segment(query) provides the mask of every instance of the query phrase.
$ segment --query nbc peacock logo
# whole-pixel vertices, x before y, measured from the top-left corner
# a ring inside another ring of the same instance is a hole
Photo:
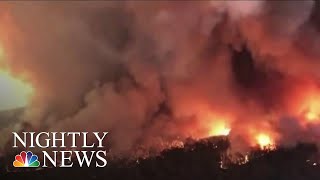
[[[38,167],[40,166],[40,162],[38,161],[38,157],[37,155],[33,155],[33,153],[29,151],[28,152],[22,151],[21,153],[15,156],[15,161],[13,162],[13,166],[16,167]]]

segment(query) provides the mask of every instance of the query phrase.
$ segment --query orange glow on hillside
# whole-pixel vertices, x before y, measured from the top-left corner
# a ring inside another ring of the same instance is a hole
[[[269,148],[274,146],[275,145],[274,141],[271,137],[271,136],[267,134],[261,133],[262,134],[258,134],[256,137],[257,144],[259,145],[261,149]]]
[[[302,124],[311,123],[320,123],[320,91],[318,88],[314,87],[309,88],[305,88],[305,89],[303,92],[301,89],[300,97],[298,97],[298,101],[294,103],[296,104],[296,111],[299,115],[303,117],[303,119]]]
[[[231,129],[226,127],[225,123],[221,122],[218,122],[214,124],[210,130],[209,135],[212,136],[228,136],[231,130]]]
[[[213,114],[203,120],[206,120],[206,122],[210,122],[205,126],[208,126],[208,130],[207,135],[210,136],[227,136],[230,134],[231,128],[230,126],[231,122],[229,117]]]

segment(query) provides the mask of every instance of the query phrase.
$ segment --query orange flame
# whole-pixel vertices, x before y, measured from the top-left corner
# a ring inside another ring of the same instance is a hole
[[[231,129],[229,125],[231,123],[230,118],[230,117],[218,115],[216,114],[211,114],[205,118],[206,121],[204,122],[208,122],[210,123],[205,125],[209,128],[206,135],[213,136],[228,136],[231,130]]]
[[[275,145],[274,141],[271,137],[271,136],[267,134],[261,133],[262,134],[258,134],[256,137],[257,144],[259,145],[261,149],[270,148],[274,147]]]
[[[230,128],[227,128],[225,123],[223,122],[216,122],[212,127],[209,132],[209,135],[212,136],[228,136],[231,130]]]
[[[307,101],[307,106],[308,106],[307,110],[305,114],[305,118],[306,118],[308,122],[316,122],[320,120],[319,116],[320,114],[320,98],[318,97],[313,99],[308,102]]]
[[[319,90],[315,87],[313,87],[304,91],[301,99],[299,103],[298,104],[298,112],[303,116],[304,120],[303,124],[308,123],[319,123],[320,121],[320,90]]]

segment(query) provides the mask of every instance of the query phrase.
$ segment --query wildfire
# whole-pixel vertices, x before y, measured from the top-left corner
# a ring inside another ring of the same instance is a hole
[[[261,133],[262,134],[258,134],[256,137],[257,144],[259,145],[261,149],[270,148],[272,148],[275,144],[273,140],[269,135]]]

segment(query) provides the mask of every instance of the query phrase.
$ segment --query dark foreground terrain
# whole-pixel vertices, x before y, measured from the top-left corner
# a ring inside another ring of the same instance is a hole
[[[89,179],[134,180],[216,180],[320,180],[320,167],[317,162],[318,158],[318,151],[316,146],[308,144],[301,144],[289,149],[279,148],[274,151],[261,151],[257,150],[252,152],[248,157],[250,161],[246,161],[245,157],[240,155],[231,157],[238,163],[231,163],[229,156],[225,156],[228,143],[224,140],[212,142],[210,141],[200,141],[187,144],[182,148],[175,148],[162,152],[160,156],[143,159],[133,160],[110,160],[108,166],[104,168],[50,168],[24,172],[14,172],[3,165],[11,162],[5,158],[0,159],[1,169],[0,180],[7,179],[9,180],[16,179],[49,180],[68,179]]]

